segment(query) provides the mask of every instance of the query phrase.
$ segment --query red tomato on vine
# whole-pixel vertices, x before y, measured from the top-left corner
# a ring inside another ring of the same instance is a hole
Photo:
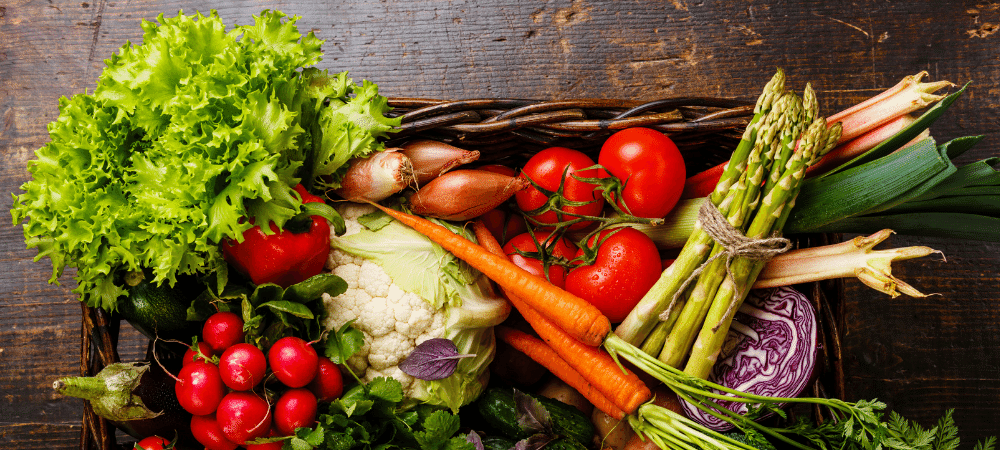
[[[566,276],[566,290],[588,301],[599,309],[613,323],[621,322],[657,280],[661,273],[661,258],[653,240],[639,231],[629,227],[605,229],[589,239],[588,244],[592,249],[596,244],[598,249],[592,264],[581,265],[572,269]],[[581,248],[575,255],[579,258],[586,256],[587,249]]]
[[[653,129],[639,127],[622,130],[609,137],[603,144],[597,162],[608,171],[601,170],[601,176],[607,176],[608,172],[621,180],[624,185],[618,204],[622,209],[637,217],[650,218],[663,218],[675,206],[683,191],[686,177],[686,170],[683,159],[676,145],[667,136]]]
[[[577,251],[576,245],[563,236],[558,239],[548,231],[538,231],[533,234],[526,232],[511,238],[503,248],[504,253],[517,265],[528,272],[541,277],[546,277],[543,262],[539,259],[531,256],[539,252],[537,243],[546,248],[546,257],[563,259],[567,261],[573,258]],[[567,270],[564,266],[550,264],[547,271],[549,282],[561,288],[565,288],[565,278]],[[518,249],[524,253],[518,253]]]
[[[583,178],[595,178],[600,175],[596,169],[582,170],[595,165],[594,161],[587,155],[579,151],[561,147],[552,147],[541,151],[532,156],[522,169],[520,176],[528,178],[535,184],[514,194],[518,207],[525,212],[530,212],[549,204],[553,209],[533,215],[532,218],[540,223],[550,225],[576,219],[572,214],[591,216],[600,216],[604,205],[603,197],[595,191],[596,185],[577,180],[573,175]],[[583,221],[571,225],[569,229],[581,229],[587,227],[591,222]],[[550,197],[550,193],[555,193],[556,197]]]

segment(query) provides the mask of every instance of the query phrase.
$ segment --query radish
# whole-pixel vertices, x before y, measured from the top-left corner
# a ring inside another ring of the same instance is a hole
[[[318,365],[318,356],[315,350],[303,339],[292,336],[288,336],[280,339],[274,343],[268,352],[268,361],[272,371],[279,381],[290,388],[298,388],[306,386],[316,376]]]
[[[206,415],[196,415],[191,418],[191,431],[197,441],[203,445],[208,450],[235,450],[239,445],[227,439],[218,424],[215,413]]]
[[[215,412],[217,407],[226,393],[226,388],[221,378],[218,367],[213,364],[202,361],[195,361],[183,367],[178,375],[175,385],[175,394],[179,403],[184,410],[194,415],[206,415]]]
[[[138,450],[162,450],[170,448],[171,442],[165,438],[155,435],[141,439],[133,446]]]
[[[303,388],[287,390],[276,402],[274,412],[274,426],[281,435],[293,435],[297,427],[310,427],[315,425],[318,407],[316,397],[310,390]]]
[[[272,425],[271,413],[268,403],[263,399],[252,392],[233,391],[226,395],[219,404],[216,414],[216,418],[219,426],[226,437],[237,444],[244,444],[246,441],[266,436]]]
[[[199,341],[196,347],[190,347],[185,353],[182,359],[182,365],[185,366],[189,363],[200,360],[201,361],[207,361],[207,358],[214,356],[214,354],[210,346],[203,341]]]
[[[220,354],[229,347],[238,343],[243,342],[245,335],[243,329],[244,324],[241,317],[231,312],[218,312],[209,317],[203,326],[202,337],[215,354]]]
[[[318,361],[318,366],[317,373],[314,379],[308,384],[308,388],[316,395],[318,402],[330,402],[340,397],[343,392],[343,377],[338,366],[326,357],[320,357]]]
[[[267,362],[264,353],[254,345],[247,343],[239,343],[228,348],[220,357],[219,368],[222,380],[229,388],[240,391],[250,390],[264,379],[267,367]]]

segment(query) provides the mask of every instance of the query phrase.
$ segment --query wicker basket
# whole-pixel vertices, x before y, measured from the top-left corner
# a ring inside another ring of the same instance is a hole
[[[538,150],[553,146],[562,146],[580,150],[595,157],[603,141],[618,129],[639,126],[653,128],[668,134],[683,154],[690,174],[727,160],[752,115],[753,105],[743,100],[703,97],[680,97],[647,102],[629,100],[589,99],[546,101],[515,99],[478,99],[455,101],[408,98],[389,99],[394,115],[402,117],[402,126],[387,144],[392,146],[414,138],[434,139],[481,152],[480,162],[520,166]],[[842,281],[830,281],[797,287],[811,298],[817,311],[822,332],[819,362],[810,395],[821,397],[845,397],[840,348]],[[83,306],[83,324],[81,336],[81,375],[94,375],[108,364],[121,360],[116,349],[121,319],[102,310]],[[115,428],[94,413],[86,402],[79,448],[108,450],[125,448],[116,443]],[[836,242],[840,237],[828,235],[793,236],[796,247],[809,247]],[[826,421],[818,407],[808,413],[817,421]]]

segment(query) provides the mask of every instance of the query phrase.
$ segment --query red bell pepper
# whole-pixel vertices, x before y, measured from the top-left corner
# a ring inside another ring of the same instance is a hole
[[[224,257],[235,269],[250,277],[254,284],[272,283],[285,287],[295,284],[320,273],[323,269],[330,250],[330,227],[326,219],[320,216],[312,215],[308,231],[298,233],[287,230],[278,230],[274,224],[270,225],[275,234],[265,235],[258,224],[243,233],[243,241],[228,240],[222,246]],[[300,194],[303,203],[318,202],[322,203],[323,199],[307,192],[300,184],[293,189]]]

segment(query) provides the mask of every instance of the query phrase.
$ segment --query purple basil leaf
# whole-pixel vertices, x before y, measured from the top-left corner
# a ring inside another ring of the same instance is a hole
[[[485,448],[481,438],[478,433],[474,431],[470,431],[466,437],[467,441],[473,444],[476,450],[485,450]]]
[[[549,413],[542,404],[538,400],[519,390],[515,389],[513,395],[517,412],[518,424],[523,431],[533,433],[539,433],[551,431],[551,418]]]
[[[452,341],[442,338],[434,338],[419,344],[399,365],[400,370],[409,375],[419,379],[429,381],[447,378],[454,372],[460,359],[475,356],[468,354],[459,354],[456,346]]]
[[[540,450],[558,437],[548,433],[538,433],[517,442],[512,450]]]

